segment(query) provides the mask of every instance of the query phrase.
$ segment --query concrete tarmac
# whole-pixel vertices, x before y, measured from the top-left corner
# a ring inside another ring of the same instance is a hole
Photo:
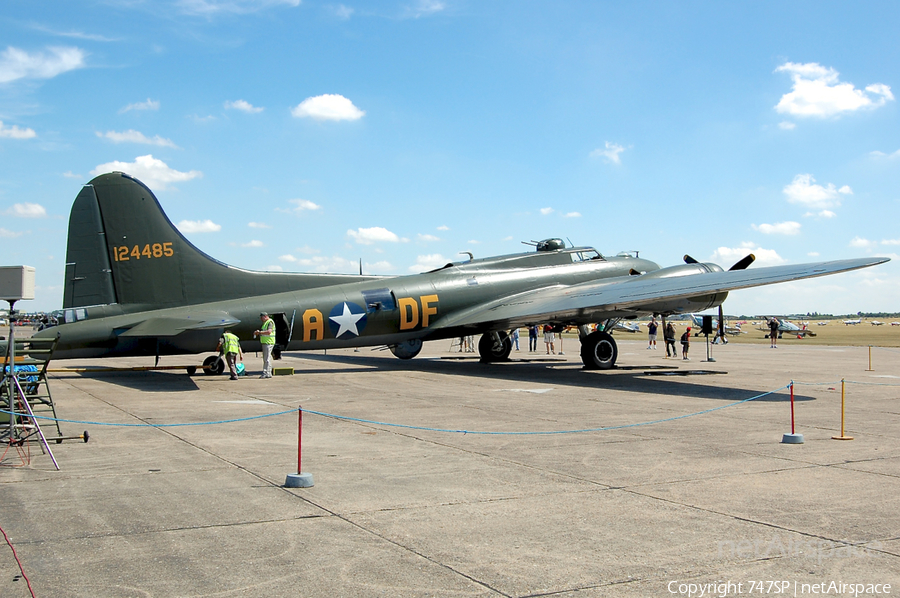
[[[296,368],[296,375],[260,380],[258,355],[245,355],[251,375],[238,381],[180,372],[52,373],[51,388],[60,418],[93,423],[61,423],[64,434],[90,433],[90,442],[70,441],[51,445],[61,471],[33,444],[29,464],[11,447],[0,465],[0,523],[38,597],[184,597],[557,596],[561,597],[747,595],[850,596],[855,589],[833,584],[863,584],[861,595],[900,595],[900,350],[874,349],[871,372],[866,348],[737,345],[713,348],[714,363],[705,362],[705,346],[695,338],[690,361],[664,359],[664,346],[648,351],[645,340],[622,335],[618,369],[606,372],[582,370],[576,341],[565,340],[565,357],[514,351],[511,363],[484,365],[471,354],[449,353],[450,341],[430,343],[410,362],[370,349],[288,354],[276,366]],[[0,544],[0,597],[31,596],[9,546]],[[315,477],[313,488],[284,489],[285,477],[297,470],[298,405],[303,407],[302,469]],[[52,367],[152,365],[152,358],[55,362]],[[794,380],[796,427],[805,444],[782,444],[792,425],[787,385]],[[845,433],[855,440],[831,440],[841,432],[841,378],[846,379]],[[196,357],[169,357],[161,365],[200,363]]]

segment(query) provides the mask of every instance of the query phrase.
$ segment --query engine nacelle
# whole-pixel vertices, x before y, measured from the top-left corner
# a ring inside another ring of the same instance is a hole
[[[688,313],[698,312],[721,305],[728,296],[728,292],[709,294],[680,298],[655,304],[655,312],[665,314]],[[641,278],[666,278],[686,276],[716,272],[722,272],[723,268],[714,263],[691,263],[659,269],[645,274]]]
[[[643,274],[643,278],[665,278],[676,277],[715,272],[723,272],[722,268],[716,264],[712,263],[693,263],[662,268]]]

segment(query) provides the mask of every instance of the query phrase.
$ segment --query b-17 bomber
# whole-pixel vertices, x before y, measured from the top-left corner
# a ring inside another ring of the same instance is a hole
[[[210,353],[225,329],[237,335],[245,351],[259,346],[253,335],[261,312],[269,313],[276,325],[276,352],[386,345],[398,359],[415,358],[425,341],[479,335],[478,351],[483,362],[507,361],[511,350],[510,329],[546,323],[557,329],[579,327],[582,360],[587,369],[608,369],[616,366],[618,347],[611,333],[618,322],[647,316],[692,313],[722,305],[729,291],[853,270],[888,262],[878,257],[748,269],[754,258],[751,254],[728,269],[685,256],[685,263],[664,268],[635,254],[603,255],[591,247],[568,247],[559,238],[538,242],[533,251],[449,263],[427,273],[396,277],[250,271],[221,263],[197,249],[173,226],[150,189],[132,176],[117,172],[96,176],[78,193],[70,214],[61,325],[38,332],[36,338],[59,338],[53,359]],[[222,371],[213,360],[212,372]]]

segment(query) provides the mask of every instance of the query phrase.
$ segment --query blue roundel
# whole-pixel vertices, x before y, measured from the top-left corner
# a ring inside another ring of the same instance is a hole
[[[340,340],[348,340],[359,336],[365,327],[367,319],[367,315],[364,309],[358,305],[354,303],[343,302],[333,307],[329,314],[328,323],[333,337]]]

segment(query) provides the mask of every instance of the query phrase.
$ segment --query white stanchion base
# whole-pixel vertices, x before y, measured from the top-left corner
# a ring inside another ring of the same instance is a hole
[[[804,438],[802,434],[793,434],[787,433],[789,434],[784,434],[782,439],[782,443],[793,444],[804,444]]]
[[[313,477],[311,473],[297,473],[293,474],[288,474],[285,483],[285,487],[292,488],[302,488],[313,487],[314,485]]]

